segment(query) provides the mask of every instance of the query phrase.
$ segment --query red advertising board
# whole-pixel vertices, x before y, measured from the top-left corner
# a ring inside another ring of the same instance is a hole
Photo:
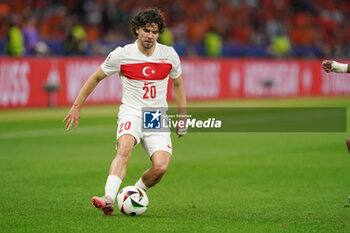
[[[292,97],[330,96],[350,95],[350,74],[327,74],[321,68],[321,60],[281,60],[259,59],[182,59],[182,68],[185,87],[188,100],[211,100],[237,98]],[[60,87],[53,99],[56,106],[63,106],[72,104],[82,86],[89,77],[103,61],[103,58],[0,58],[0,108],[25,107],[47,107],[49,102],[49,96],[43,87],[46,83],[56,84]],[[87,100],[87,104],[121,103],[122,91],[119,78],[117,74],[102,81]],[[169,84],[168,100],[173,100],[173,93]]]

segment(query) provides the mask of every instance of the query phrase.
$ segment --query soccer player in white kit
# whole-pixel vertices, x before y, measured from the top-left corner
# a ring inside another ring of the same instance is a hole
[[[77,128],[81,108],[84,102],[100,81],[106,77],[118,72],[121,80],[123,96],[118,116],[117,143],[117,151],[115,159],[111,163],[105,189],[105,197],[92,197],[92,202],[95,207],[102,210],[105,214],[112,215],[115,200],[122,181],[126,174],[126,165],[132,153],[133,147],[140,142],[150,157],[152,165],[134,185],[146,191],[159,182],[166,171],[171,160],[172,146],[169,132],[157,133],[146,133],[141,130],[142,124],[141,111],[142,107],[167,107],[166,97],[169,77],[172,81],[176,103],[181,114],[185,114],[186,98],[181,73],[180,59],[174,49],[157,42],[158,37],[164,30],[165,25],[163,17],[158,9],[148,9],[136,15],[131,22],[132,30],[137,39],[134,43],[118,48],[111,52],[103,63],[89,78],[80,91],[69,113],[65,118],[66,124],[66,129]],[[184,135],[185,130],[177,126],[176,133],[179,138]]]

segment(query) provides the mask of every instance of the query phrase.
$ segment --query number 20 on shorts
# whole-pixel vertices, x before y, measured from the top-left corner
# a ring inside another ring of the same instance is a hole
[[[119,133],[119,134],[124,130],[129,130],[131,126],[131,122],[130,121],[126,121],[128,122],[122,123],[120,124]]]

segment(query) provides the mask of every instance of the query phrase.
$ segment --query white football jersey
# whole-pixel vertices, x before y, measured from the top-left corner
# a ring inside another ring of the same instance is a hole
[[[109,54],[105,61],[102,63],[101,68],[108,77],[118,71],[121,81],[123,93],[121,110],[124,108],[139,110],[143,107],[167,107],[167,90],[169,77],[174,79],[179,77],[181,74],[181,69],[179,57],[173,48],[156,42],[154,53],[149,57],[145,56],[138,48],[136,40],[135,43],[126,45],[126,46],[117,48]]]

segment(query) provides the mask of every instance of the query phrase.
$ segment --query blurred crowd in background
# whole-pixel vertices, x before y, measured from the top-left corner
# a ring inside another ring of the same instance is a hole
[[[164,14],[168,28],[160,38],[161,42],[175,47],[180,56],[239,57],[329,57],[350,58],[349,40],[350,36],[350,1],[346,0],[194,0],[150,0],[146,1],[142,0],[0,0],[0,54],[16,56],[53,55],[65,55],[104,56],[116,47],[133,41],[129,27],[130,20],[134,14],[149,7],[158,7]]]

